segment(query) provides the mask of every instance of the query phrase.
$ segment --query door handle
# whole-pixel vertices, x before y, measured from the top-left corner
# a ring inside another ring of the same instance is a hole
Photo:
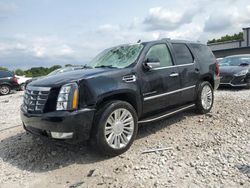
[[[180,75],[177,73],[172,73],[171,72],[170,77],[178,77]]]

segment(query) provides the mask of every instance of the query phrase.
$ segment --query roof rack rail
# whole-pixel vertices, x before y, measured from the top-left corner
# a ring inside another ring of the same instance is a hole
[[[163,38],[160,40],[171,40],[171,38]]]

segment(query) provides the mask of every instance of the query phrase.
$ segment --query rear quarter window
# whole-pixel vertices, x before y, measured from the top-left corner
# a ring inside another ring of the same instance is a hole
[[[191,46],[193,49],[198,59],[201,63],[210,63],[210,64],[215,62],[216,60],[216,59],[210,48],[208,46],[201,44],[191,44]]]

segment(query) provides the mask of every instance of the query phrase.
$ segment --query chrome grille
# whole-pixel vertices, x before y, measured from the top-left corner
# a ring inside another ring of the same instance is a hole
[[[27,112],[32,113],[43,113],[44,107],[47,101],[49,93],[50,93],[50,88],[46,87],[27,87],[27,88],[24,95],[23,109]]]

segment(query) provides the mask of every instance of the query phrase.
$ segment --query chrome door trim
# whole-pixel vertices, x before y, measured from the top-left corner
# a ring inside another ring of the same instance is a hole
[[[157,95],[155,95],[147,97],[144,98],[144,101],[146,101],[161,97],[165,96],[179,92],[190,89],[197,87],[194,85],[192,86],[191,86],[184,88],[176,90],[170,92],[164,93]]]
[[[162,67],[150,69],[153,70],[159,70],[172,68],[179,67],[190,66],[196,64],[194,63],[191,63],[187,64],[177,65]]]
[[[185,110],[191,108],[195,106],[195,104],[193,104],[182,108],[168,113],[155,118],[153,118],[151,119],[138,121],[138,123],[146,123],[158,120],[169,116]]]

